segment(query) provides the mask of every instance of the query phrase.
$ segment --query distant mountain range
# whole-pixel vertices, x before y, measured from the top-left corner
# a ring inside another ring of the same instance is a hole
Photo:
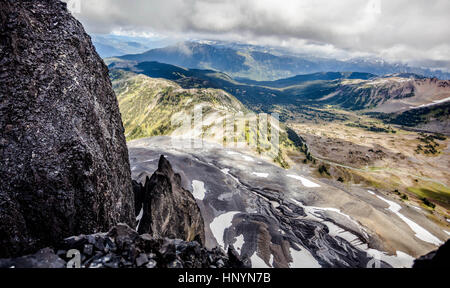
[[[450,81],[425,76],[449,78],[446,73],[396,64],[389,64],[383,61],[356,60],[342,61],[287,54],[283,55],[282,51],[255,46],[208,42],[183,42],[176,45],[149,50],[143,53],[119,56],[104,59],[111,70],[119,69],[145,75],[152,78],[161,78],[172,81],[184,89],[220,89],[234,96],[249,109],[259,112],[279,112],[283,120],[288,119],[292,113],[305,113],[305,109],[318,109],[313,113],[324,113],[320,108],[335,107],[342,109],[361,111],[383,119],[387,122],[409,126],[414,126],[436,120],[440,123],[449,123],[446,106],[450,96]],[[418,117],[410,116],[420,111],[422,116]],[[326,114],[325,118],[334,119],[333,115]],[[428,109],[416,109],[430,106]]]
[[[243,103],[252,109],[268,112],[273,111],[275,107],[292,105],[296,107],[307,105],[314,105],[318,106],[331,105],[351,110],[362,110],[387,113],[393,113],[402,112],[423,105],[431,104],[435,101],[446,101],[450,96],[450,85],[449,81],[426,78],[412,74],[395,74],[379,77],[373,74],[366,73],[330,72],[302,75],[274,81],[258,81],[241,78],[234,79],[224,73],[211,70],[189,69],[157,62],[137,62],[114,58],[110,58],[106,61],[111,69],[120,69],[143,74],[153,78],[162,78],[174,81],[183,88],[212,88],[221,89],[235,96]]]
[[[312,74],[298,75],[293,77],[281,79],[273,81],[258,81],[252,80],[245,78],[236,78],[236,80],[242,83],[253,85],[262,86],[267,86],[275,88],[282,88],[297,84],[306,82],[311,81],[331,81],[341,79],[356,79],[367,80],[378,76],[370,73],[350,72],[318,72]]]
[[[167,40],[161,39],[154,39],[142,37],[138,37],[117,35],[110,35],[92,34],[91,38],[94,45],[98,54],[103,58],[126,55],[127,54],[135,54],[142,53],[151,49],[168,46],[171,42]]]
[[[247,45],[235,45],[210,42],[206,43],[192,42],[183,42],[175,45],[153,49],[137,54],[133,52],[128,55],[119,56],[121,59],[142,62],[155,61],[188,68],[203,69],[211,69],[224,72],[234,78],[247,78],[259,81],[270,81],[302,74],[309,74],[326,71],[343,72],[349,71],[374,74],[378,76],[396,73],[410,73],[442,79],[450,79],[450,73],[415,67],[402,64],[389,63],[379,59],[360,58],[343,61],[333,59],[319,58],[307,55],[299,55],[273,49]]]

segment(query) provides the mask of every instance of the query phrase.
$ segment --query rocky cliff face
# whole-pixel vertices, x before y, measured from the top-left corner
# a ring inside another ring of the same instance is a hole
[[[65,4],[56,0],[0,0],[0,186],[0,257],[19,255],[52,244],[65,237],[82,233],[106,231],[118,222],[134,223],[134,206],[128,154],[118,104],[108,76],[108,69],[95,51],[90,39],[79,22],[74,19],[67,10]]]
[[[449,267],[449,263],[448,260],[450,256],[450,241],[449,239],[446,243],[441,246],[438,250],[430,252],[428,254],[418,258],[414,262],[413,268],[425,268],[429,269],[434,268],[442,268]]]
[[[134,184],[134,188],[137,210],[141,207],[142,213],[137,229],[140,234],[148,233],[156,237],[165,237],[177,239],[182,239],[186,241],[196,241],[201,244],[205,244],[204,222],[199,208],[192,194],[181,186],[181,178],[179,174],[174,173],[170,163],[164,156],[161,156],[159,162],[157,171],[149,178],[147,178],[144,186]]]

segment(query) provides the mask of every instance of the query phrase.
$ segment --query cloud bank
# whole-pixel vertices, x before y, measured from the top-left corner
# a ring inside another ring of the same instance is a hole
[[[433,68],[450,69],[450,2],[446,0],[338,0],[157,0],[81,0],[80,11],[74,15],[87,27],[89,33],[110,33],[117,31],[135,34],[160,35],[183,38],[202,38],[238,41],[254,44],[280,46],[290,48],[294,50],[319,53],[332,57],[341,57],[374,55],[390,61],[404,62]]]

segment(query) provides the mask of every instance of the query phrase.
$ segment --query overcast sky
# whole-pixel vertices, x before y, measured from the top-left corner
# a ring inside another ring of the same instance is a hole
[[[378,56],[390,61],[406,62],[415,65],[450,69],[450,0],[251,0],[66,0],[73,2],[82,1],[74,14],[85,26],[89,33],[116,33],[188,39],[192,38],[203,39],[231,40],[255,44],[281,46],[296,50],[340,58],[371,55]]]

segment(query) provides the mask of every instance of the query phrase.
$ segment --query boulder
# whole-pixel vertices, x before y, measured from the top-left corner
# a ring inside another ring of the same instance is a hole
[[[47,248],[41,250],[35,254],[11,259],[0,259],[0,268],[62,268],[66,267],[95,268],[207,268],[212,267],[235,268],[249,268],[248,262],[241,261],[236,251],[231,247],[226,255],[221,249],[208,250],[196,242],[187,242],[179,239],[155,238],[148,234],[138,235],[135,230],[124,224],[119,224],[106,233],[98,233],[90,235],[81,235],[67,238],[56,245],[57,251],[56,255],[53,249]],[[87,244],[93,242],[108,243],[101,247],[97,245]],[[114,246],[116,249],[108,249],[108,246]]]
[[[108,230],[119,222],[134,224],[134,205],[129,162],[123,127],[117,101],[108,76],[108,69],[96,52],[90,38],[85,32],[81,24],[71,16],[63,2],[55,0],[0,0],[0,186],[0,257],[10,257],[32,252],[40,248],[51,245],[68,236]]]

